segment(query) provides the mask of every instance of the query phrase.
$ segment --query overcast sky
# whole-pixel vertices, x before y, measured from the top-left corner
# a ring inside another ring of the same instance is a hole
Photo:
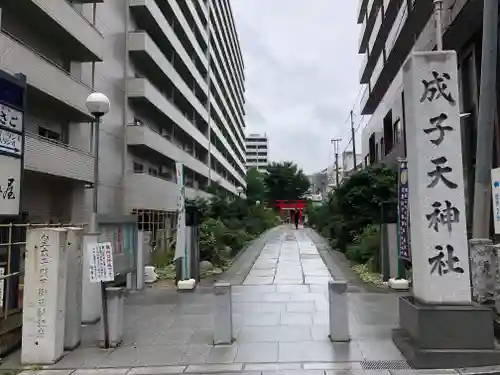
[[[270,141],[270,160],[275,161],[292,160],[307,173],[317,172],[333,162],[333,155],[330,139],[334,137],[342,137],[341,151],[345,148],[350,137],[350,126],[344,123],[359,92],[359,68],[361,59],[357,53],[359,27],[356,23],[357,0],[231,0],[245,65],[246,89],[246,118],[247,132],[266,132]]]

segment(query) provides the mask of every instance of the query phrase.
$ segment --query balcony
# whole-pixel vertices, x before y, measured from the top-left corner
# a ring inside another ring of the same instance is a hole
[[[162,52],[149,36],[146,32],[132,32],[128,34],[129,42],[129,52],[133,60],[147,71],[151,78],[162,83],[166,86],[170,86],[173,83],[183,96],[189,101],[204,120],[208,122],[208,114],[206,109],[201,103],[199,99],[194,95],[192,90],[185,82]]]
[[[36,26],[36,28],[48,36],[50,35],[61,47],[66,49],[68,56],[74,61],[90,62],[91,61],[102,61],[104,56],[105,44],[103,35],[67,0],[9,0],[7,6],[12,8],[12,11],[18,13],[22,18]]]
[[[387,49],[387,59],[378,79],[372,86],[371,92],[365,104],[362,108],[362,115],[373,114],[394,79],[400,70],[413,47],[415,42],[429,20],[433,12],[433,0],[419,0],[414,2],[413,8],[408,10],[408,15],[405,22],[400,25],[393,25],[399,28],[399,33],[395,35],[393,44],[391,49]]]
[[[176,183],[146,174],[142,173],[127,173],[125,180],[125,197],[126,211],[130,212],[135,209],[148,209],[152,210],[177,211],[178,187]],[[204,191],[186,187],[186,197],[189,199],[194,199],[197,197],[208,198],[210,195]]]
[[[188,134],[204,148],[208,150],[208,140],[180,111],[180,110],[163,95],[147,80],[143,78],[134,78],[129,80],[128,85],[128,97],[131,102],[139,108],[158,119],[158,124],[168,118]]]
[[[359,53],[364,53],[367,49],[369,40],[377,17],[378,11],[382,4],[382,0],[371,0],[367,7],[368,17],[363,24],[361,32],[361,37],[359,43]]]
[[[127,142],[128,146],[133,148],[140,154],[148,156],[168,158],[172,160],[182,162],[185,166],[202,175],[208,177],[208,166],[184,150],[169,141],[168,139],[146,126],[129,125],[127,128]]]
[[[197,69],[188,53],[187,53],[179,39],[154,0],[130,0],[130,9],[138,28],[146,31],[161,50],[169,50],[174,49],[188,68],[200,86],[205,90],[206,82]]]
[[[93,155],[71,147],[65,144],[44,138],[32,133],[26,132],[25,141],[25,157],[24,161],[25,167],[28,170],[85,182],[93,182]]]
[[[367,10],[368,0],[358,0],[358,5],[357,18],[358,16],[357,23],[359,24],[363,23],[364,18]]]
[[[11,74],[22,72],[27,76],[28,90],[28,99],[38,100],[51,108],[57,109],[62,116],[76,122],[82,122],[89,121],[91,118],[86,108],[85,102],[88,95],[92,92],[91,88],[87,86],[72,76],[64,70],[30,48],[8,35],[2,32],[0,35],[0,54],[1,58],[0,62],[2,69]]]
[[[363,65],[360,81],[362,83],[367,83],[370,79],[376,64],[383,51],[385,43],[389,35],[390,34],[399,11],[403,3],[403,0],[393,0],[389,1],[385,10],[384,15],[380,13],[374,25],[372,33],[374,38],[373,45],[369,45],[370,54],[365,65]]]

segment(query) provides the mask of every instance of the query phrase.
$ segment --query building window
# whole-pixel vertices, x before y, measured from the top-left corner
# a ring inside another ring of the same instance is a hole
[[[144,169],[144,166],[142,164],[135,162],[133,164],[133,169],[134,173],[143,173]]]
[[[151,166],[148,170],[148,171],[151,176],[158,177],[158,170],[155,168],[151,168]]]
[[[43,127],[39,126],[38,129],[38,134],[42,137],[55,141],[61,142],[62,140],[62,136],[60,133],[47,129]]]

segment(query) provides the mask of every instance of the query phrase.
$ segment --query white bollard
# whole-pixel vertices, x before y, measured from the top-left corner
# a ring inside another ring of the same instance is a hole
[[[347,293],[347,281],[330,281],[328,286],[329,294],[329,320],[330,332],[329,337],[332,342],[343,342],[350,341],[349,330],[348,302]]]
[[[83,237],[83,262],[82,285],[82,291],[81,320],[83,324],[94,324],[98,322],[101,316],[102,307],[101,296],[101,290],[100,283],[90,283],[90,260],[89,258],[91,254],[89,250],[89,246],[98,243],[98,234],[85,233]]]
[[[109,346],[112,348],[118,347],[122,342],[124,327],[124,303],[125,289],[118,287],[107,287],[106,290],[107,312]],[[103,320],[101,318],[100,331],[100,343],[101,347],[104,347],[104,327],[102,326]]]
[[[67,270],[66,259],[66,229],[60,228],[39,228],[28,231],[26,246],[23,309],[23,320],[21,360],[22,364],[52,364],[56,362],[62,357],[64,344],[66,284],[66,274]]]
[[[231,284],[226,282],[217,282],[214,287],[215,298],[214,331],[214,345],[231,344],[233,340],[232,304],[231,288]]]
[[[71,227],[66,229],[68,230],[66,239],[67,271],[68,276],[66,287],[66,303],[64,349],[71,350],[75,349],[81,343],[81,315],[82,293],[82,282],[83,232],[82,228]]]

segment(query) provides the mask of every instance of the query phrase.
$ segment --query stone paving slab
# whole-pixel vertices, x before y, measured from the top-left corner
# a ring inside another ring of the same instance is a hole
[[[295,363],[278,363],[223,364],[177,366],[156,366],[129,368],[89,369],[71,369],[61,370],[45,369],[33,371],[25,370],[19,375],[178,375],[187,374],[194,375],[213,374],[228,375],[232,374],[243,375],[272,375],[276,374],[291,375],[450,375],[454,374],[469,375],[491,375],[500,374],[500,366],[491,366],[479,368],[453,370],[449,369],[437,370],[363,370],[360,362],[347,362]]]

